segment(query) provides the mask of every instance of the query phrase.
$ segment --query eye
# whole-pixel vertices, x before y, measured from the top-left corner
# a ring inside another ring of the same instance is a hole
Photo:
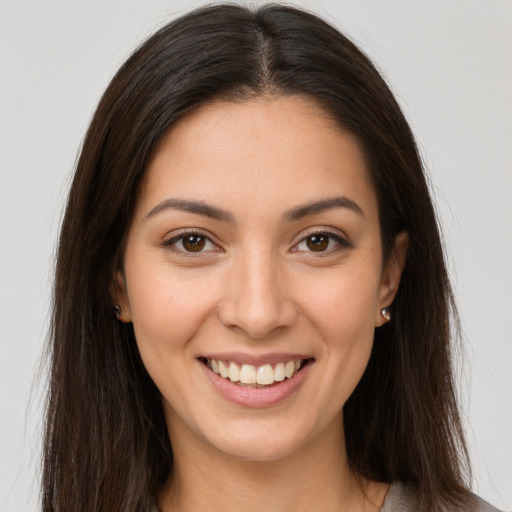
[[[303,239],[295,246],[294,250],[299,251],[323,253],[338,249],[342,246],[348,247],[348,243],[338,236],[332,233],[324,232],[317,232],[309,235]]]
[[[218,248],[209,238],[202,234],[198,233],[184,233],[167,240],[164,244],[165,246],[170,248],[177,252],[192,253],[199,253],[208,251],[217,250]]]

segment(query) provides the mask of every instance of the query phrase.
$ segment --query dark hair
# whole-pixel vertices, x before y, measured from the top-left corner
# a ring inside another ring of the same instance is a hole
[[[338,124],[356,136],[363,148],[378,198],[384,257],[389,257],[396,234],[404,229],[410,236],[409,252],[398,293],[392,307],[393,320],[375,332],[374,348],[366,372],[344,408],[347,450],[352,469],[363,477],[384,482],[405,481],[417,487],[423,510],[439,510],[443,504],[469,504],[469,464],[457,406],[452,373],[450,320],[454,305],[434,210],[414,137],[390,89],[367,57],[345,35],[314,15],[288,6],[268,5],[252,9],[234,5],[217,5],[196,10],[166,25],[136,50],[112,80],[98,106],[84,142],[71,189],[59,241],[51,334],[51,370],[45,435],[42,501],[44,511],[154,511],[156,493],[169,476],[173,460],[159,393],[141,362],[131,325],[117,322],[112,311],[114,274],[122,262],[122,246],[149,158],[170,126],[205,103],[219,98],[233,102],[264,95],[305,95],[315,100]]]

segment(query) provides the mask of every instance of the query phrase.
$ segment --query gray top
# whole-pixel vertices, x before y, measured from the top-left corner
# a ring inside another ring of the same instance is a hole
[[[400,483],[395,483],[390,486],[380,512],[417,512],[416,497],[414,490],[410,487]],[[475,496],[477,507],[474,512],[502,512],[497,509],[483,500]],[[465,512],[467,511],[455,510],[448,510],[445,512]],[[161,511],[155,504],[155,512],[161,512]]]
[[[417,512],[416,497],[415,493],[412,488],[400,483],[394,483],[389,489],[380,512]],[[481,512],[500,512],[500,511],[480,498],[476,497],[476,503],[477,507],[474,511]],[[464,512],[459,510],[458,511],[452,510],[445,512]]]

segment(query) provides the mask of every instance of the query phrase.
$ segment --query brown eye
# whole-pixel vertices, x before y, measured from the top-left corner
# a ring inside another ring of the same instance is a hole
[[[206,244],[206,237],[197,235],[187,235],[182,238],[182,244],[185,251],[190,252],[199,252],[203,250]]]
[[[293,252],[310,253],[310,254],[315,253],[319,256],[334,254],[344,249],[348,249],[352,246],[347,240],[332,232],[327,232],[319,231],[310,234],[301,240],[292,250]]]
[[[308,249],[314,252],[320,252],[324,251],[328,248],[330,239],[329,235],[323,234],[316,234],[306,237],[306,243]]]
[[[209,237],[198,232],[188,232],[190,233],[181,234],[171,238],[163,243],[163,246],[173,251],[174,253],[184,255],[190,255],[194,254],[199,255],[203,253],[208,253],[219,250],[219,248]]]

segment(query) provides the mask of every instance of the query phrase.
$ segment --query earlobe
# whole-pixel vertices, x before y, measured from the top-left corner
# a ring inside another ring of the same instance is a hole
[[[391,318],[389,309],[393,301],[398,290],[402,273],[405,265],[409,244],[409,237],[407,231],[402,231],[396,235],[393,249],[391,254],[383,269],[380,287],[378,310],[377,310],[375,323],[377,327],[387,323]]]
[[[122,271],[117,271],[115,276],[114,283],[114,289],[113,293],[114,303],[113,308],[115,317],[120,321],[126,323],[131,322],[131,313],[128,300],[126,288],[126,282]]]

